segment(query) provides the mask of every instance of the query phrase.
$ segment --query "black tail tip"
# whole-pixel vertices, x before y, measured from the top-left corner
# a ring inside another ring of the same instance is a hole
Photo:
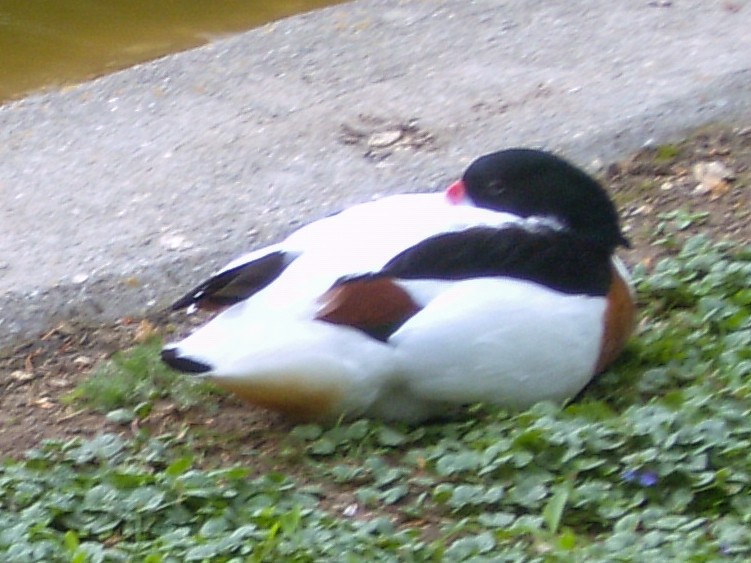
[[[211,371],[212,367],[207,364],[184,357],[179,356],[178,349],[176,348],[163,348],[161,352],[161,358],[163,362],[173,369],[185,373],[199,374]]]

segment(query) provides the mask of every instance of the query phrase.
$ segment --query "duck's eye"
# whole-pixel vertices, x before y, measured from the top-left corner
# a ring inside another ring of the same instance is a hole
[[[488,190],[495,195],[500,195],[502,194],[507,190],[504,184],[498,181],[491,181],[488,185]]]

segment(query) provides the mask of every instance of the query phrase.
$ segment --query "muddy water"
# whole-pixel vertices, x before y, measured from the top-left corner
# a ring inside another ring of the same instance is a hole
[[[339,3],[332,0],[0,0],[0,103],[38,89],[77,82],[173,52],[196,46],[219,36],[239,32],[293,14]]]

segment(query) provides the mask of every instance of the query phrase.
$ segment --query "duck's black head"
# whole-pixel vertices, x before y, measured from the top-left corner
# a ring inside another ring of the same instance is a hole
[[[505,211],[524,217],[537,216],[554,218],[572,232],[610,251],[620,245],[629,246],[629,242],[622,234],[615,206],[602,186],[588,174],[566,161],[550,153],[531,149],[514,148],[489,154],[476,159],[465,172],[462,179],[467,196],[475,205],[499,211]]]

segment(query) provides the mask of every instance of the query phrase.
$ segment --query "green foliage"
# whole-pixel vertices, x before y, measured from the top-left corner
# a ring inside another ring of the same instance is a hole
[[[141,418],[147,414],[154,400],[169,398],[182,409],[198,405],[211,405],[210,396],[218,392],[214,387],[199,380],[189,378],[167,368],[160,360],[161,340],[154,338],[147,342],[117,353],[109,360],[99,365],[92,375],[80,383],[69,396],[69,400],[82,403],[88,407],[101,412],[108,412],[108,420],[118,423],[126,423],[136,417]]]
[[[123,561],[138,560],[161,561],[200,561],[217,557],[241,556],[261,561],[265,552],[296,550],[303,538],[294,536],[303,521],[326,525],[326,516],[313,510],[315,498],[295,491],[290,480],[274,473],[257,479],[248,479],[248,471],[238,467],[205,471],[193,470],[191,458],[170,459],[163,444],[153,441],[138,446],[106,433],[90,442],[48,442],[29,454],[24,463],[6,465],[0,474],[1,502],[5,509],[0,515],[0,548],[5,554],[3,561]]]
[[[677,145],[669,144],[664,144],[656,146],[654,151],[656,161],[662,163],[667,163],[672,161],[677,158],[680,154],[680,149]]]
[[[252,478],[246,468],[197,469],[186,448],[172,448],[165,439],[136,442],[105,435],[88,442],[44,443],[23,462],[6,464],[0,471],[0,547],[6,561],[492,561],[746,561],[751,554],[751,248],[735,248],[694,237],[674,256],[661,261],[651,273],[635,271],[643,318],[638,331],[622,360],[590,386],[580,400],[564,407],[543,402],[516,415],[476,406],[465,420],[417,427],[393,426],[365,420],[330,428],[308,425],[295,427],[280,444],[277,461],[297,477],[273,473]]]

